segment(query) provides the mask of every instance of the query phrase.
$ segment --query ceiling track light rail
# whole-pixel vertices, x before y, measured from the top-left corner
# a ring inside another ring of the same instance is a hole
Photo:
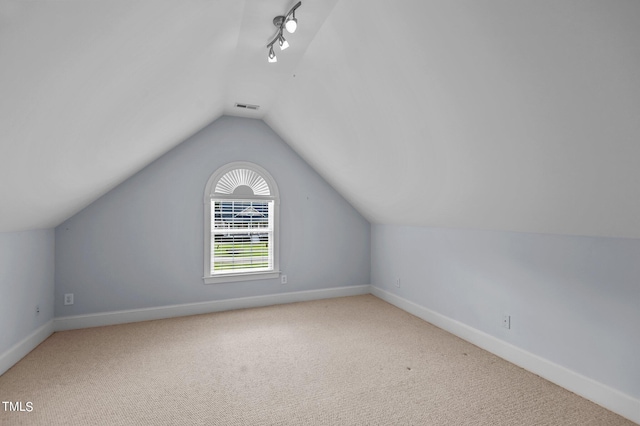
[[[283,30],[285,29],[290,33],[294,33],[297,28],[297,20],[295,16],[295,11],[301,5],[301,1],[298,1],[286,14],[277,16],[273,19],[273,23],[278,29],[276,34],[271,41],[266,45],[269,50],[268,55],[268,61],[272,63],[278,62],[273,47],[277,41],[282,51],[289,47],[289,44],[283,35]]]

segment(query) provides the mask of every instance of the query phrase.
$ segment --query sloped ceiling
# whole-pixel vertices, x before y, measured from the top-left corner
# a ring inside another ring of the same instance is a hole
[[[261,118],[284,85],[320,26],[335,4],[335,0],[311,1],[298,11],[297,18],[305,24],[289,38],[292,46],[280,55],[277,65],[266,63],[267,44],[275,33],[273,18],[288,11],[294,3],[287,0],[32,0],[0,0],[0,201],[0,232],[52,227],[60,223],[223,114],[241,114],[233,111],[236,102],[262,105],[258,112],[243,115]]]
[[[640,1],[424,1],[341,0],[316,36],[277,105],[269,110],[264,120],[354,204],[371,222],[585,235],[640,237]]]
[[[224,113],[263,119],[372,222],[583,235],[640,237],[640,24],[640,1],[461,1],[305,0],[297,13],[300,29],[288,38],[292,48],[278,54],[278,64],[267,64],[265,46],[274,30],[271,19],[289,9],[295,2],[276,0],[123,0],[0,1],[0,232],[55,226]],[[257,112],[242,112],[233,107],[235,102],[259,104]]]

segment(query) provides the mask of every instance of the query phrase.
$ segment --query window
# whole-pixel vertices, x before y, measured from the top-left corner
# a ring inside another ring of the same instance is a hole
[[[274,278],[279,276],[278,249],[278,212],[279,202],[277,186],[269,173],[258,165],[246,162],[234,162],[220,168],[210,178],[206,186],[204,197],[205,215],[205,233],[204,280],[206,284],[247,280]]]

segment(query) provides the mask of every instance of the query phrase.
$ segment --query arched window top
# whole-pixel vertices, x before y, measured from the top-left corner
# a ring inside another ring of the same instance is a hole
[[[263,168],[254,163],[246,162],[234,162],[225,165],[212,174],[206,186],[204,197],[204,201],[208,202],[211,197],[232,198],[269,198],[277,201],[278,197],[278,189],[272,176]]]
[[[271,195],[269,186],[263,177],[254,170],[243,168],[237,168],[227,172],[217,181],[214,192],[215,194],[252,195]]]

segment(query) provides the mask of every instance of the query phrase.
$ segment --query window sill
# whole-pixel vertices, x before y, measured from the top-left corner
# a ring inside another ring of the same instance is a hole
[[[271,279],[278,278],[280,274],[280,271],[270,271],[266,272],[240,273],[233,273],[221,275],[203,277],[204,284],[213,284],[246,281],[258,280],[265,279]]]

